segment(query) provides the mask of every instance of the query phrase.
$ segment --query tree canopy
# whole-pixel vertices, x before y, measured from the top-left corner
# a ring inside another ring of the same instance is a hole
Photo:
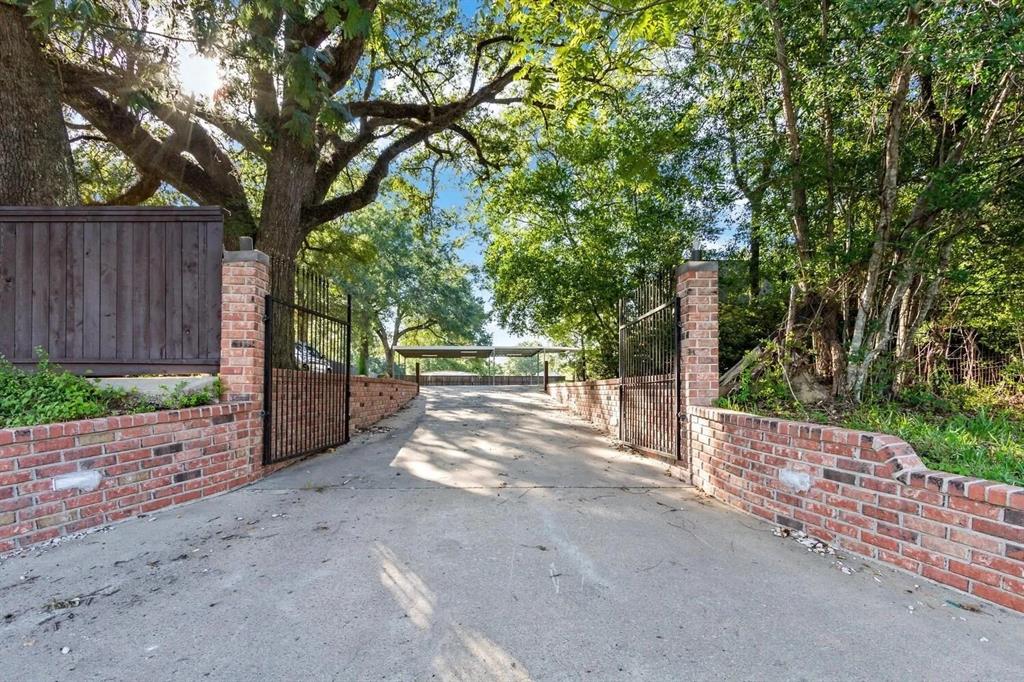
[[[431,211],[425,217],[409,206],[392,201],[377,204],[352,216],[346,223],[346,230],[325,229],[311,234],[306,255],[317,267],[335,278],[342,289],[353,296],[354,330],[358,337],[360,360],[365,372],[365,358],[369,355],[371,336],[383,351],[385,374],[395,375],[394,347],[415,338],[449,344],[484,343],[488,340],[484,327],[486,312],[473,287],[474,272],[457,256],[461,240],[456,233],[460,227],[453,216],[442,211]]]
[[[436,3],[413,0],[300,2],[269,0],[253,2],[115,2],[84,0],[70,4],[29,1],[20,4],[46,38],[47,57],[60,76],[63,102],[88,126],[92,140],[115,149],[136,168],[132,197],[142,201],[165,183],[196,203],[224,206],[230,236],[253,235],[262,250],[294,258],[306,237],[320,225],[367,206],[377,197],[382,183],[405,152],[426,143],[478,145],[471,128],[483,105],[509,102],[500,95],[526,68],[514,57],[513,38],[501,29],[498,15],[483,5],[473,17],[462,14],[456,1]],[[210,101],[185,92],[176,73],[187,48],[217,62],[223,81]]]
[[[367,326],[386,350],[420,324],[458,339],[479,337],[482,316],[449,228],[478,220],[487,245],[484,261],[497,320],[513,331],[582,347],[590,375],[615,374],[615,302],[631,285],[685,258],[723,259],[722,328],[728,330],[729,360],[771,338],[780,342],[793,372],[805,372],[837,398],[858,401],[876,388],[897,391],[909,381],[918,351],[952,329],[968,329],[995,353],[1020,353],[1024,345],[1019,305],[1022,255],[1024,14],[1018,2],[733,0],[653,2],[618,0],[427,2],[420,0],[259,0],[255,2],[82,0],[72,3],[21,0],[5,5],[0,24],[24,42],[31,24],[39,44],[18,52],[48,111],[48,153],[35,155],[33,173],[51,157],[66,168],[68,128],[80,195],[94,203],[187,202],[224,205],[231,236],[252,235],[265,251],[330,267],[367,301]],[[178,68],[192,52],[215,61],[222,77],[210,99],[186,92]],[[434,209],[437,182],[446,173],[471,186],[472,204],[455,217]],[[419,188],[414,203],[377,199],[402,186]],[[370,303],[390,277],[402,280],[387,299]],[[436,290],[401,287],[437,273]],[[411,297],[422,303],[418,318],[402,307]],[[24,115],[6,121],[9,128],[29,125]]]

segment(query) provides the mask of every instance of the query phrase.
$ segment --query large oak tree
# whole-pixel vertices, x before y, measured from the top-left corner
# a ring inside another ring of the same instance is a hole
[[[138,168],[133,196],[142,201],[164,184],[198,203],[225,207],[228,239],[250,234],[262,250],[291,260],[314,228],[373,203],[385,178],[406,151],[442,136],[445,148],[462,143],[472,157],[483,153],[471,127],[484,106],[519,101],[501,96],[508,86],[527,72],[515,56],[515,42],[485,6],[473,17],[464,16],[456,2],[437,3],[420,0],[360,0],[221,2],[209,0],[148,2],[83,1],[54,9],[53,3],[25,2],[39,29],[47,34],[50,59],[61,75],[63,101],[94,129],[93,141],[112,145]],[[217,61],[224,82],[211,99],[191,96],[183,89],[176,66],[192,52]]]
[[[0,2],[0,205],[74,205],[79,200],[68,134],[62,116],[59,82],[55,71],[45,58],[36,35],[31,31],[29,19],[20,8]]]

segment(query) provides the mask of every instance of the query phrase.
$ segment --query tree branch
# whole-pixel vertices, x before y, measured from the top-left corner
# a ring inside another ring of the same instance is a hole
[[[510,83],[520,71],[520,67],[514,67],[498,77],[472,95],[457,102],[430,109],[435,113],[443,111],[443,115],[431,116],[428,123],[412,130],[396,140],[383,149],[366,175],[360,187],[353,191],[333,198],[303,210],[302,220],[304,228],[308,230],[343,214],[363,208],[376,198],[381,184],[389,173],[390,163],[405,151],[426,140],[432,135],[449,127],[464,114],[483,102],[488,101]],[[398,105],[415,108],[420,105]],[[411,118],[420,118],[412,114]]]
[[[496,169],[499,167],[487,159],[479,142],[472,132],[460,125],[454,123],[448,128],[461,137],[473,148],[476,153],[478,161],[486,170],[491,169]]]
[[[127,189],[120,195],[106,202],[102,202],[94,205],[111,206],[133,206],[138,205],[150,198],[158,191],[161,185],[161,180],[156,175],[143,174],[132,186]]]
[[[141,123],[126,107],[115,102],[95,88],[81,81],[65,79],[63,83],[64,100],[87,120],[136,165],[142,175],[153,176],[172,185],[200,204],[226,206],[230,211],[243,213],[235,218],[239,221],[253,223],[244,195],[231,194],[218,185],[204,168],[181,155],[182,144],[176,132],[162,142],[145,129]]]

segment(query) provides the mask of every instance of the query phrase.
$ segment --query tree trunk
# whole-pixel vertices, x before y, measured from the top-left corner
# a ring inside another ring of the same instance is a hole
[[[360,322],[357,367],[358,374],[367,376],[369,372],[369,350],[370,334],[367,322],[364,315],[360,317],[364,318]]]
[[[73,161],[60,99],[57,74],[46,60],[22,10],[8,4],[0,3],[0,137],[3,147],[0,157],[0,205],[40,205],[73,206],[79,201]]]
[[[750,253],[750,258],[748,266],[748,272],[749,294],[752,301],[759,296],[761,287],[760,257],[761,251],[761,233],[760,229],[761,203],[759,199],[756,205],[751,201]]]
[[[794,233],[800,265],[800,288],[806,288],[805,274],[804,269],[808,264],[813,252],[810,234],[810,216],[802,160],[802,145],[794,95],[794,84],[788,58],[788,48],[777,0],[767,0],[775,46],[775,55],[780,78],[781,97],[787,137]]]
[[[311,194],[315,179],[315,158],[311,158],[311,150],[287,132],[281,132],[267,168],[259,231],[256,240],[257,246],[273,258],[294,263],[305,238],[305,231],[301,218],[302,207]]]

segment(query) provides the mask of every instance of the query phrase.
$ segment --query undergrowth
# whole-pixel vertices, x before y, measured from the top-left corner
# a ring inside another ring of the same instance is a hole
[[[730,396],[719,399],[719,406],[740,411],[895,435],[910,443],[926,465],[933,469],[1024,486],[1024,373],[1010,368],[1001,384],[988,387],[953,384],[940,379],[927,385],[916,385],[902,391],[895,397],[876,396],[856,406],[833,403],[810,406],[803,405],[794,398],[781,368],[767,368],[754,378],[748,374],[740,377],[739,385]]]
[[[124,414],[132,414],[164,409],[180,409],[209,404],[221,397],[219,379],[212,388],[196,391],[187,391],[183,382],[165,392],[159,399],[143,396],[134,391],[103,387],[84,377],[67,372],[49,361],[45,354],[38,352],[39,361],[34,371],[26,373],[0,357],[0,428],[27,426]]]

